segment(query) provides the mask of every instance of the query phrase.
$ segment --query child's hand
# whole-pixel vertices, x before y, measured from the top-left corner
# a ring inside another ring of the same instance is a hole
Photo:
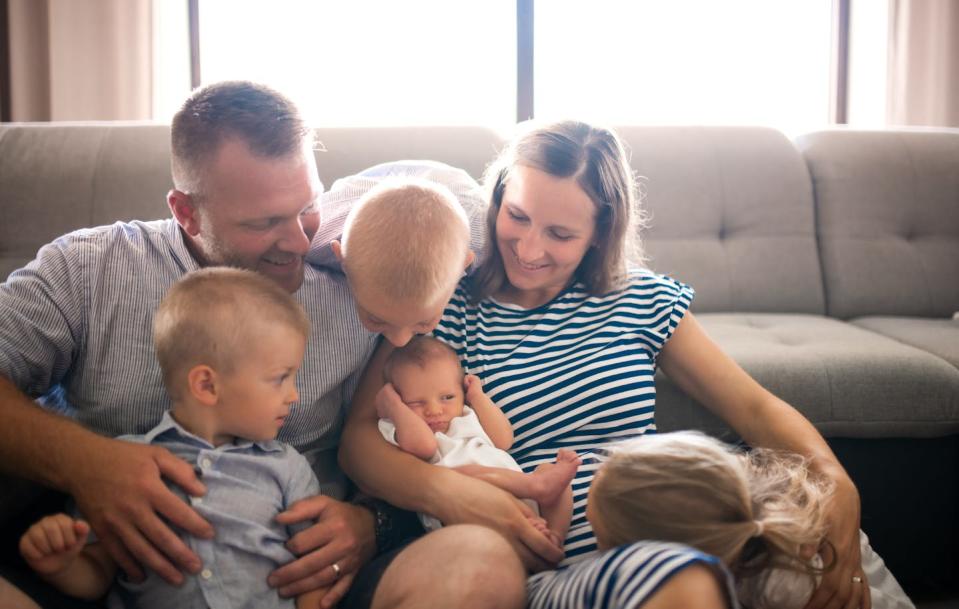
[[[467,374],[464,378],[464,386],[467,404],[468,403],[472,405],[477,401],[485,397],[482,386],[482,382],[477,375]]]
[[[375,398],[377,415],[382,419],[394,419],[393,413],[395,408],[406,406],[402,399],[391,383],[387,383],[380,389]]]
[[[45,517],[30,527],[20,540],[20,553],[33,570],[42,575],[54,575],[64,570],[72,564],[84,547],[90,527],[86,522],[73,519],[62,513]]]

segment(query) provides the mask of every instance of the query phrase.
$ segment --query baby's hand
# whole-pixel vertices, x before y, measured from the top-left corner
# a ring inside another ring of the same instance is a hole
[[[72,564],[84,547],[90,528],[86,522],[73,519],[62,513],[45,517],[30,527],[20,540],[20,553],[32,569],[41,575],[54,575],[64,570]]]
[[[466,400],[468,403],[472,404],[479,399],[482,399],[485,395],[482,388],[482,381],[476,375],[468,374],[464,378],[464,385]]]
[[[394,408],[406,406],[402,399],[391,383],[387,383],[380,389],[375,398],[377,415],[382,419],[393,419]]]

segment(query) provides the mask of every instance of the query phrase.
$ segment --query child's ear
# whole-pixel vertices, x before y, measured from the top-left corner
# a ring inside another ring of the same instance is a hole
[[[332,240],[331,243],[331,247],[334,254],[338,262],[342,265],[343,261],[343,256],[342,251],[341,244],[339,240]]]
[[[464,271],[469,269],[470,265],[474,262],[475,258],[475,253],[471,250],[467,250],[467,252],[464,267]]]
[[[200,364],[194,367],[188,372],[188,386],[190,393],[195,400],[203,405],[212,406],[216,404],[218,400],[218,380],[216,371],[209,366]]]

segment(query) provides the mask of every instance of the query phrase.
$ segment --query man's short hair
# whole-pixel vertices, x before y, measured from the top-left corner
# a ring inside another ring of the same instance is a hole
[[[242,356],[253,346],[264,331],[264,326],[286,326],[306,338],[309,334],[309,321],[301,305],[286,291],[275,282],[253,271],[224,267],[211,267],[190,273],[174,284],[162,300],[154,316],[153,331],[156,353],[166,387],[172,398],[176,400],[185,383],[186,373],[195,366],[204,364],[228,375]]]
[[[412,178],[399,178],[384,182],[364,195],[356,204],[347,218],[342,239],[343,266],[354,290],[361,292],[375,288],[382,296],[402,302],[418,301],[431,304],[450,295],[443,292],[452,288],[463,272],[469,246],[469,227],[466,215],[456,198],[447,188],[427,180]]]
[[[254,155],[269,159],[277,159],[287,157],[312,143],[313,133],[292,101],[270,87],[246,81],[223,81],[196,89],[184,103],[173,119],[171,127],[172,171],[175,187],[182,192],[196,196],[204,194],[202,183],[205,171],[225,140],[235,138],[243,141]]]

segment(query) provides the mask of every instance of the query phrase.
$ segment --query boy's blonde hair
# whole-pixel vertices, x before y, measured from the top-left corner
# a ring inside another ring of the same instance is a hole
[[[375,289],[386,298],[403,302],[413,299],[431,304],[447,296],[463,273],[469,246],[469,226],[465,212],[449,189],[429,181],[413,178],[399,179],[384,182],[364,195],[352,209],[346,221],[341,243],[344,268],[354,289],[361,291]]]
[[[229,374],[241,356],[251,348],[263,331],[263,324],[282,324],[294,330],[305,338],[309,335],[309,321],[303,309],[292,295],[275,282],[253,271],[223,267],[212,267],[190,273],[173,285],[162,300],[154,315],[153,332],[156,354],[167,390],[173,400],[179,399],[189,370],[200,364],[208,365],[219,372]]]
[[[393,383],[393,371],[397,366],[413,364],[425,370],[430,363],[439,359],[447,358],[454,362],[462,375],[462,370],[459,359],[454,350],[447,344],[431,336],[419,335],[413,337],[406,345],[393,351],[388,358],[384,366],[383,372],[384,382]]]
[[[619,443],[610,449],[601,473],[595,480],[590,499],[612,546],[644,539],[656,539],[685,543],[720,558],[739,577],[758,574],[774,566],[815,575],[822,572],[800,555],[800,546],[819,548],[826,531],[826,509],[833,490],[826,480],[811,473],[807,460],[797,454],[761,449],[746,452],[697,431],[649,435]]]

